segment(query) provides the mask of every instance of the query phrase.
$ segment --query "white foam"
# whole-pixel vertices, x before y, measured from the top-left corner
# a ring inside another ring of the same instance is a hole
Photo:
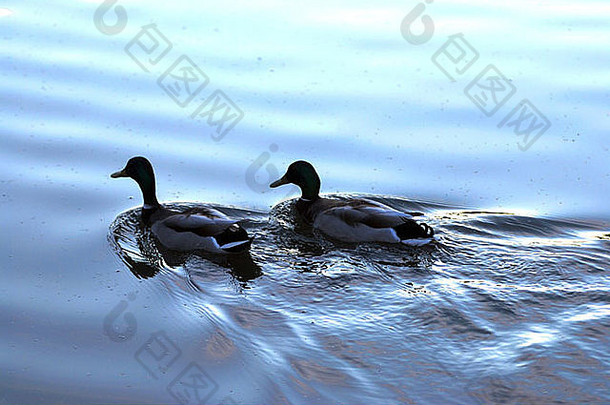
[[[243,241],[231,242],[220,246],[220,249],[228,249],[232,248],[236,246],[242,245],[249,242],[249,240],[245,240]]]
[[[417,239],[406,239],[399,241],[403,244],[409,246],[422,246],[427,244],[436,239],[432,238],[419,238]]]

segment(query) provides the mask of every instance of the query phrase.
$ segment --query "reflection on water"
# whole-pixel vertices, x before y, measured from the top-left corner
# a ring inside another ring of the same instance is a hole
[[[263,400],[284,403],[364,402],[381,398],[391,402],[427,403],[441,399],[450,403],[542,402],[560,381],[569,397],[602,400],[604,391],[596,388],[583,392],[579,382],[579,370],[587,364],[601,371],[598,355],[602,347],[592,339],[609,331],[607,327],[587,320],[578,309],[584,300],[607,309],[608,282],[602,277],[609,253],[594,224],[495,212],[458,210],[446,206],[368,195],[374,199],[404,211],[418,212],[442,235],[436,243],[418,248],[388,244],[351,244],[331,241],[294,218],[294,199],[277,205],[269,214],[231,209],[229,215],[243,220],[247,231],[255,237],[249,259],[251,274],[235,264],[199,254],[181,254],[179,258],[161,250],[140,226],[138,208],[121,214],[112,225],[110,237],[118,254],[136,277],[160,277],[191,309],[193,316],[204,316],[210,323],[205,351],[210,358],[246,363],[247,353],[259,358],[248,367],[261,363],[282,383],[260,395]],[[562,369],[562,377],[545,378],[558,370]],[[576,355],[584,364],[571,363]],[[590,352],[590,343],[599,349]],[[587,381],[596,381],[594,372]],[[191,206],[178,203],[175,208]]]
[[[185,253],[172,250],[166,247],[151,233],[150,228],[141,219],[141,208],[136,208],[117,218],[112,224],[109,239],[115,250],[123,262],[137,278],[149,278],[154,276],[163,268],[173,269],[187,266],[187,262],[194,257],[213,263],[221,267],[227,268],[236,279],[242,282],[246,282],[260,276],[262,272],[260,267],[254,263],[249,251],[242,254],[222,255],[201,251]],[[197,208],[197,204],[174,204],[168,207],[180,211]],[[248,219],[249,212],[243,212],[243,216],[234,218]],[[238,210],[228,208],[225,212],[235,214]],[[257,214],[260,218],[262,214]]]

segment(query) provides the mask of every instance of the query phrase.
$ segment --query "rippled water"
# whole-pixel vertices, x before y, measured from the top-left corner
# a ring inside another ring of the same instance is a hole
[[[0,158],[2,339],[0,403],[300,403],[608,404],[610,313],[608,270],[610,231],[608,152],[608,52],[610,7],[601,1],[492,4],[480,1],[422,2],[435,27],[426,43],[413,45],[401,36],[401,21],[419,2],[390,1],[373,5],[360,1],[318,2],[296,5],[273,1],[208,3],[119,1],[128,19],[111,36],[106,28],[117,21],[112,11],[100,23],[94,16],[102,1],[61,3],[9,1],[0,7],[2,120]],[[377,244],[350,245],[333,242],[292,222],[290,202],[277,203],[295,194],[295,189],[266,189],[290,162],[305,157],[317,166],[326,192],[356,192],[401,209],[421,212],[441,237],[434,245],[416,248]],[[230,258],[170,252],[158,246],[138,220],[139,191],[133,182],[108,178],[133,155],[146,155],[156,167],[160,201],[212,202],[240,219],[255,238],[250,255]],[[488,118],[463,91],[490,63],[515,86],[515,94]],[[181,55],[189,57],[210,80],[183,108],[156,82]],[[529,99],[552,125],[525,151],[518,149],[524,138],[498,125],[522,99]],[[452,35],[460,32],[479,56],[470,68],[450,79],[431,59]],[[219,89],[243,115],[227,133],[191,115]],[[145,25],[173,45],[161,59],[141,58],[154,41],[139,36]]]
[[[386,198],[378,200],[406,211],[422,211],[441,236],[432,246],[413,248],[377,244],[357,245],[335,243],[308,229],[300,229],[293,219],[293,200],[277,206],[271,214],[230,210],[256,238],[250,257],[224,262],[205,255],[178,255],[161,251],[139,222],[139,208],[124,213],[113,223],[110,238],[117,252],[135,276],[133,290],[158,291],[160,283],[186,318],[196,319],[207,335],[207,343],[190,345],[204,357],[215,357],[265,375],[256,398],[260,402],[317,403],[551,403],[603,403],[607,397],[608,324],[599,321],[608,316],[608,280],[606,276],[610,239],[595,224],[521,216],[513,214],[457,210],[436,205]],[[254,400],[240,391],[246,381],[236,382],[237,400]],[[225,366],[212,363],[207,369],[214,376]]]

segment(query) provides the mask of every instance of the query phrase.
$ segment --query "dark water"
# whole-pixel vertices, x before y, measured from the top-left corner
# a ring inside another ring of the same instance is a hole
[[[183,361],[195,361],[219,389],[209,397],[210,403],[429,403],[475,404],[480,403],[608,403],[609,283],[606,275],[610,240],[596,224],[502,213],[468,211],[397,199],[377,198],[401,210],[422,212],[440,236],[439,241],[421,248],[379,244],[352,245],[333,242],[292,220],[292,201],[282,203],[269,214],[231,209],[229,213],[245,220],[244,225],[255,238],[250,256],[228,259],[201,254],[177,254],[160,249],[138,221],[139,208],[120,215],[112,225],[109,239],[123,261],[122,282],[138,297],[128,306],[136,318],[148,317],[161,300],[170,302],[156,322],[147,321],[131,335],[117,335],[117,346],[137,348],[156,330],[162,330],[182,352]],[[170,384],[183,366],[175,365],[159,377],[160,385]],[[133,375],[125,375],[125,384],[137,384],[147,377],[143,368]],[[166,392],[160,391],[160,401],[176,401]],[[119,319],[116,330],[125,329],[124,321]],[[130,356],[125,362],[138,362]]]

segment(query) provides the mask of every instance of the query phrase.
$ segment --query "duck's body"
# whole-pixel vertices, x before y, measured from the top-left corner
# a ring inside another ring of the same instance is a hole
[[[151,227],[151,231],[164,246],[170,249],[182,251],[203,250],[214,253],[235,253],[244,251],[249,249],[251,241],[246,232],[239,224],[217,209],[206,207],[191,208],[180,212],[163,207],[157,200],[155,192],[154,172],[151,164],[147,159],[140,157],[131,158],[123,170],[112,174],[112,178],[125,177],[131,177],[140,185],[144,198],[144,204],[142,208],[142,220]]]
[[[425,224],[418,224],[409,214],[401,212],[379,203],[361,199],[352,199],[348,201],[344,201],[321,197],[313,201],[299,199],[296,204],[297,210],[303,219],[332,238],[347,242],[372,242],[401,243],[417,245],[428,243],[434,232]]]
[[[411,245],[421,245],[432,241],[434,230],[426,224],[416,222],[409,214],[399,211],[380,203],[363,199],[354,199],[342,200],[319,197],[320,180],[312,165],[303,161],[299,161],[292,164],[285,175],[279,180],[271,184],[273,188],[283,184],[292,183],[298,185],[302,191],[302,196],[296,201],[296,209],[300,217],[306,222],[327,235],[335,239],[346,242],[374,242],[401,243]]]
[[[248,249],[251,241],[246,232],[237,222],[216,209],[205,207],[192,208],[184,212],[175,212],[159,206],[150,216],[151,230],[161,243],[169,249],[186,251],[199,250],[204,250],[215,253],[230,253],[243,251]]]

